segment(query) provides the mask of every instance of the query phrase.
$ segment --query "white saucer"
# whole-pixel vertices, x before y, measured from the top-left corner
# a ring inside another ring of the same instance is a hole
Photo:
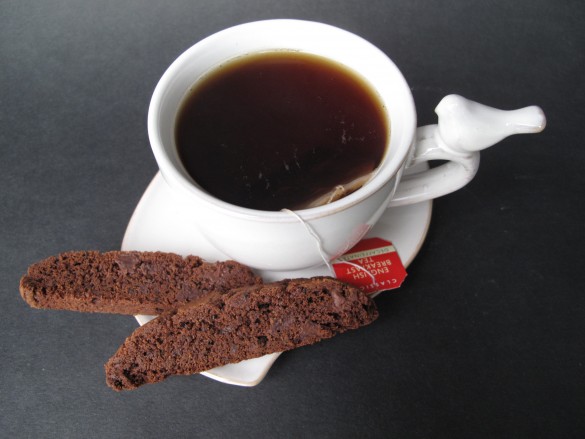
[[[201,257],[208,261],[225,260],[229,258],[209,244],[189,219],[193,216],[189,212],[190,206],[178,201],[160,174],[157,173],[140,200],[127,227],[121,248],[127,250],[172,252],[183,255],[193,254]],[[432,202],[428,201],[412,205],[388,209],[372,230],[368,233],[367,237],[380,237],[392,241],[406,268],[416,256],[425,238],[431,220]],[[253,386],[261,382],[280,353],[275,353],[258,358],[216,368],[202,373],[203,375],[222,382],[243,386]],[[288,278],[332,275],[324,265],[320,267],[292,272],[257,272],[268,282]],[[155,317],[139,315],[135,317],[141,325]]]

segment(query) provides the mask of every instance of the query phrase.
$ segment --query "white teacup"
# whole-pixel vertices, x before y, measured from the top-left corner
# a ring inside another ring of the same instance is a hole
[[[182,202],[192,204],[198,213],[192,222],[213,245],[231,258],[255,268],[266,270],[296,270],[321,264],[342,254],[356,244],[378,220],[388,207],[409,204],[438,197],[461,188],[473,178],[479,166],[479,151],[512,134],[542,131],[545,125],[543,110],[534,106],[512,111],[497,110],[454,95],[446,96],[438,106],[439,124],[417,128],[415,108],[409,86],[397,67],[384,53],[367,41],[349,32],[321,23],[293,20],[267,20],[240,25],[219,32],[197,43],[177,58],[163,75],[154,92],[149,108],[148,129],[151,146],[163,177]],[[232,205],[214,197],[200,188],[183,167],[176,149],[174,130],[177,113],[186,94],[206,72],[231,59],[251,53],[283,49],[310,53],[326,57],[345,65],[361,75],[377,92],[387,111],[390,129],[386,155],[374,175],[362,188],[330,204],[296,211],[260,211]],[[428,160],[448,160],[444,165],[403,177],[404,169]]]

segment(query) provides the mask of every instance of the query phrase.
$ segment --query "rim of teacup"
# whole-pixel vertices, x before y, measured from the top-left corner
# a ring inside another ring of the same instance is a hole
[[[173,135],[170,145],[163,140],[160,130],[161,120],[165,117],[161,109],[169,98],[169,87],[174,85],[186,65],[194,62],[194,56],[213,52],[213,45],[233,38],[235,50],[240,50],[240,56],[259,51],[258,49],[242,50],[237,46],[244,44],[241,40],[242,35],[261,35],[264,39],[268,32],[279,33],[293,32],[297,35],[304,35],[306,39],[311,39],[324,32],[335,38],[335,45],[351,44],[353,48],[360,46],[360,54],[368,63],[375,61],[377,66],[384,66],[384,72],[393,75],[384,82],[372,83],[371,76],[367,76],[354,65],[347,65],[360,74],[378,91],[387,86],[398,92],[399,105],[385,98],[386,88],[379,94],[389,118],[390,136],[386,154],[374,175],[363,187],[348,195],[329,204],[295,211],[298,216],[307,221],[348,209],[368,198],[388,184],[392,184],[393,177],[398,173],[407,159],[416,128],[416,113],[413,98],[406,80],[394,62],[383,52],[370,42],[353,33],[334,26],[318,22],[292,19],[274,19],[245,23],[222,30],[201,40],[186,50],[169,66],[160,79],[152,95],[148,112],[148,134],[153,152],[163,178],[171,188],[180,190],[182,195],[189,197],[191,201],[201,203],[230,215],[259,221],[282,222],[299,221],[290,212],[257,210],[231,204],[215,197],[198,186],[187,173],[178,159]],[[198,78],[193,78],[190,86],[178,93],[181,97],[175,106],[171,120],[166,119],[167,125],[174,125],[174,119],[184,95]],[[279,49],[270,44],[265,50],[306,50],[295,47],[283,47]],[[345,63],[331,56],[311,50],[306,52],[321,54]],[[210,65],[205,72],[215,67]],[[234,39],[237,35],[241,39]]]

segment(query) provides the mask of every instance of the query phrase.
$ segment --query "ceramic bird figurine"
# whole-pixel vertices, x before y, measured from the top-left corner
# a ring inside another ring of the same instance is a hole
[[[513,134],[528,133],[536,133],[542,131],[546,124],[545,114],[537,105],[509,111],[497,109],[469,100],[458,95],[452,94],[442,99],[435,110],[439,118],[438,131],[435,136],[442,140],[448,148],[455,152],[462,153],[467,153],[484,149]]]

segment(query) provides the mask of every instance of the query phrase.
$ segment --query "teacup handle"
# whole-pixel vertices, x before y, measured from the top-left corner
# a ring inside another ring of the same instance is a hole
[[[479,151],[492,145],[513,134],[542,132],[546,124],[546,119],[542,110],[537,105],[509,111],[500,110],[469,100],[457,95],[447,95],[439,104],[435,110],[439,118],[438,125],[429,125],[417,128],[415,144],[412,154],[407,164],[406,170],[420,163],[435,160],[447,160],[444,164],[427,170],[403,176],[388,207],[411,204],[435,198],[452,192],[464,186],[474,178],[479,166]]]

